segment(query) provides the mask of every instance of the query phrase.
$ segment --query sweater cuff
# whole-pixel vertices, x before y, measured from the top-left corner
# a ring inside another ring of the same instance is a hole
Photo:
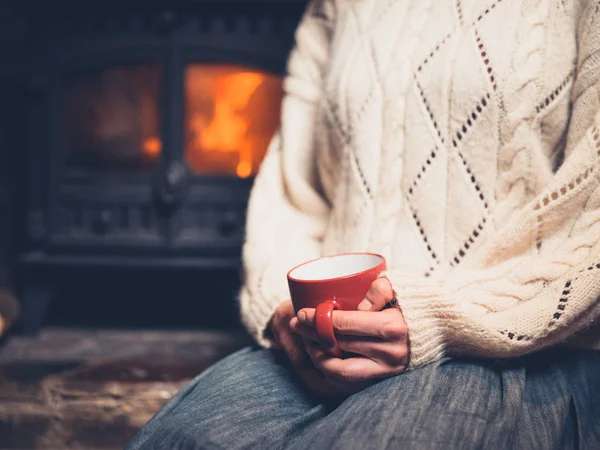
[[[270,305],[265,301],[261,301],[260,306],[256,300],[242,316],[245,327],[251,336],[258,345],[264,348],[273,348],[277,346],[270,333],[268,325],[275,311],[279,305]]]
[[[255,274],[252,285],[246,284],[241,293],[240,300],[242,312],[242,319],[245,327],[252,337],[261,347],[268,348],[275,348],[277,345],[270,335],[268,328],[269,323],[276,310],[282,303],[290,298],[289,289],[285,273],[281,274],[281,267],[287,267],[287,264],[282,264],[278,261],[272,261],[264,267],[260,273]]]
[[[442,358],[446,355],[448,340],[448,324],[457,314],[456,305],[448,299],[441,286],[434,283],[428,284],[417,284],[410,280],[391,279],[392,284],[397,302],[406,323],[408,332],[410,357],[408,370],[424,366]]]

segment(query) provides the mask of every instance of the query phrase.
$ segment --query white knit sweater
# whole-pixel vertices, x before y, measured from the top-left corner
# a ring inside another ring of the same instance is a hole
[[[600,6],[597,0],[312,0],[297,32],[297,45],[290,57],[280,131],[274,139],[254,186],[249,206],[244,260],[246,277],[240,300],[243,322],[260,343],[268,345],[262,334],[275,308],[289,296],[285,272],[296,263],[323,255],[356,251],[380,252],[388,258],[389,275],[409,329],[411,368],[423,365],[445,356],[462,354],[499,358],[516,356],[566,341],[589,346],[598,327],[592,325],[600,316]]]

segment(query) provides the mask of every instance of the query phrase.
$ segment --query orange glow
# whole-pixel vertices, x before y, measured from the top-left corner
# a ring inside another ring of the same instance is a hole
[[[241,178],[246,178],[250,176],[252,172],[252,162],[248,160],[244,160],[246,161],[240,161],[237,166],[236,170],[236,174]]]
[[[282,82],[280,77],[235,66],[206,64],[192,64],[186,68],[186,128],[185,161],[192,171],[201,174],[211,174],[234,175],[244,178],[254,175],[257,171],[266,151],[269,142],[279,124],[280,106],[282,95]]]
[[[161,140],[156,137],[152,137],[145,140],[142,147],[145,155],[154,160],[160,153],[162,149],[162,144]]]
[[[245,178],[255,175],[266,152],[269,143],[279,124],[280,110],[282,95],[282,81],[280,77],[266,73],[253,71],[240,66],[207,64],[191,64],[185,70],[185,96],[186,104],[185,127],[185,161],[192,171],[199,174],[230,175]],[[162,149],[162,141],[156,136],[151,135],[144,138],[141,145],[145,160],[156,161],[160,156]],[[153,115],[144,118],[144,111],[152,111],[145,108],[142,112],[142,123],[154,122]],[[157,130],[155,125],[150,129]]]

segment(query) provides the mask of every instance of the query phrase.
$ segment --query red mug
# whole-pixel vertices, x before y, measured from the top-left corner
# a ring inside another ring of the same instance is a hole
[[[334,333],[332,318],[333,310],[355,310],[365,297],[371,285],[386,269],[386,261],[383,256],[371,253],[349,253],[339,255],[329,256],[306,262],[290,270],[287,275],[291,298],[296,314],[303,308],[316,308],[316,330],[322,345],[326,351],[335,356],[341,357],[342,353]]]

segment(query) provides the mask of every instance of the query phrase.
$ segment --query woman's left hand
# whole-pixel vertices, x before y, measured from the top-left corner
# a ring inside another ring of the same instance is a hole
[[[314,364],[329,380],[347,385],[363,386],[379,379],[387,378],[404,372],[408,364],[409,352],[407,327],[400,309],[393,307],[377,311],[341,311],[337,310],[333,312],[333,326],[340,348],[349,356],[342,358],[333,357],[323,351],[319,344],[319,339],[315,329],[315,309],[306,308],[298,312],[297,318],[291,320],[290,327],[293,331],[303,336],[309,354]]]

